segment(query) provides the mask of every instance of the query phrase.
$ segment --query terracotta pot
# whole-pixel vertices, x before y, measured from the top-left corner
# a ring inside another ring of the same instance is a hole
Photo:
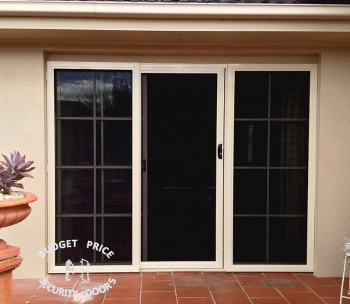
[[[0,239],[0,304],[11,304],[12,302],[11,296],[12,292],[12,271],[20,265],[22,261],[22,257],[20,255],[20,248],[8,245],[5,241]],[[0,201],[0,228],[7,227],[18,223],[24,220],[31,213],[31,208],[28,204],[37,200],[37,196],[35,194],[28,192],[22,192],[25,196],[22,198],[14,198],[10,200]]]
[[[31,211],[31,207],[28,204],[37,200],[37,196],[35,194],[28,192],[22,192],[25,196],[22,198],[15,198],[10,200],[0,201],[0,228],[7,227],[18,223],[22,221],[27,218]]]

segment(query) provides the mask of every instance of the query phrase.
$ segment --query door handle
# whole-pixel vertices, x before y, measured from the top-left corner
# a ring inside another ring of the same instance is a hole
[[[224,145],[220,144],[218,146],[218,158],[221,159],[222,159],[223,153],[223,146]]]

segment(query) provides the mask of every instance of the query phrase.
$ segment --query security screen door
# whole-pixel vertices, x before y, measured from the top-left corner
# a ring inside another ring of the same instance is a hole
[[[314,148],[310,137],[314,129],[314,89],[315,71],[312,67],[288,70],[279,67],[274,70],[245,69],[231,70],[230,79],[233,83],[234,101],[232,111],[234,115],[231,126],[234,131],[231,135],[233,146],[233,180],[231,185],[233,195],[231,199],[232,209],[227,212],[227,218],[232,226],[228,226],[231,239],[230,249],[232,254],[227,261],[232,270],[253,270],[261,269],[281,271],[297,269],[306,271],[310,264],[313,244],[312,233],[313,224],[312,199],[314,158],[310,156]]]
[[[143,131],[143,190],[142,213],[142,259],[141,268],[222,268],[222,177],[223,159],[218,153],[218,146],[222,144],[223,130],[223,69],[216,69],[215,72],[209,69],[196,72],[194,68],[187,71],[142,73]]]
[[[54,242],[58,243],[62,240],[77,240],[71,248],[58,249],[51,255],[55,260],[53,269],[59,269],[69,260],[78,265],[82,258],[91,265],[90,269],[97,271],[111,271],[111,265],[119,266],[114,270],[137,270],[139,261],[137,244],[139,208],[138,203],[137,179],[140,162],[134,155],[133,150],[137,151],[137,126],[140,119],[135,108],[137,97],[138,73],[134,65],[111,69],[93,69],[57,67],[51,71],[54,83],[54,99],[55,165],[55,229]]]

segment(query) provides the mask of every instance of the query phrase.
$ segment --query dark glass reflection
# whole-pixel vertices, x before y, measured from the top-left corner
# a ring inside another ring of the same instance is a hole
[[[237,264],[238,263],[265,263],[267,258],[266,253],[267,243],[266,245],[267,228],[266,224],[267,222],[266,217],[235,217],[234,222],[233,235],[234,243],[233,262]]]
[[[88,165],[92,165],[94,156],[93,149],[93,121],[77,120],[58,120],[56,123],[56,147],[60,152],[56,154],[57,164],[64,166],[71,165],[77,165],[81,166]]]
[[[110,258],[106,258],[106,256],[102,256],[100,261],[102,261],[105,263],[131,264],[132,258],[132,217],[108,217],[103,219],[104,242],[114,253]]]
[[[56,260],[61,266],[68,258],[75,262],[79,262],[81,258],[88,260],[91,265],[100,263],[131,264],[131,251],[132,235],[131,231],[132,195],[132,88],[132,71],[112,71],[56,70],[55,74],[56,144],[56,239],[79,239],[79,247],[56,253]],[[109,259],[101,253],[85,248],[88,241],[100,243],[114,251],[113,257]]]
[[[62,70],[55,70],[55,89],[56,105],[56,117],[89,117],[93,116],[93,102],[94,88],[93,84],[94,80],[94,72],[90,71]]]
[[[270,213],[273,214],[306,215],[307,213],[308,178],[308,173],[307,169],[274,169],[270,171],[270,185],[269,187],[270,191],[269,195],[270,203]]]
[[[94,250],[86,250],[87,241],[93,240],[94,236],[94,232],[93,217],[65,217],[63,218],[56,218],[56,226],[62,229],[56,229],[56,244],[63,240],[77,240],[74,248],[72,242],[72,247],[63,249],[59,248],[55,251],[56,259],[56,265],[64,265],[69,258],[75,265],[77,269],[80,264],[81,259],[83,258],[89,261],[93,261]]]
[[[94,188],[94,184],[93,169],[57,169],[56,177],[60,177],[60,182],[61,186],[60,191],[60,195],[56,200],[56,213],[59,213],[59,203],[61,204],[61,214],[78,214],[93,213],[94,207],[93,198]],[[62,200],[59,201],[59,197]]]
[[[306,72],[275,72],[271,73],[271,83],[272,87],[271,94],[271,118],[309,118],[309,101],[310,79],[310,72]]]
[[[132,117],[132,75],[131,71],[104,71],[102,72],[96,72],[96,101],[98,106],[97,113],[105,117]]]
[[[235,123],[234,136],[235,140],[234,151],[234,160],[235,166],[267,166],[267,152],[268,130],[268,123],[265,121],[236,121]]]
[[[234,214],[266,214],[267,208],[266,202],[267,198],[267,169],[235,169],[234,174]]]
[[[269,223],[269,238],[270,242],[269,247],[269,261],[272,263],[282,263],[305,264],[307,256],[307,220],[305,216],[304,218],[270,218]]]
[[[132,147],[132,120],[126,120],[128,121],[121,120],[123,121],[103,121],[103,141],[104,161],[104,165],[131,165],[132,161],[132,155],[131,151]]]
[[[252,72],[240,71],[235,73],[235,118],[268,118],[268,105],[269,83],[269,72]]]
[[[132,213],[132,177],[131,170],[127,170],[117,169],[114,170],[110,169],[105,169],[104,172],[104,213]]]
[[[234,257],[233,263],[279,263],[306,264],[306,238],[308,194],[308,158],[309,124],[310,72],[302,71],[294,71],[278,72],[274,71],[258,72],[235,72],[235,114],[234,137],[234,243],[233,247]],[[254,250],[250,249],[253,243]]]
[[[270,166],[293,167],[307,167],[308,163],[308,144],[309,138],[308,121],[290,121],[288,122],[272,121],[271,124],[270,144],[271,142],[270,157]]]

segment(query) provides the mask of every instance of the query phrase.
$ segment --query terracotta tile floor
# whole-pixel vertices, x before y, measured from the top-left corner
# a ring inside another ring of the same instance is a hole
[[[66,282],[64,274],[48,276],[46,287],[42,287],[38,279],[13,280],[12,304],[23,304],[28,303],[32,304],[47,303],[52,304],[75,303],[114,304],[256,304],[280,304],[284,303],[297,304],[316,304],[320,303],[335,304],[339,302],[341,278],[316,278],[312,274],[284,273],[239,273],[185,272],[152,273],[143,272],[139,273],[128,273],[90,274],[90,281],[86,282],[81,279],[78,274],[70,275],[70,280]],[[343,304],[350,304],[350,300],[344,299]],[[76,292],[74,297],[72,289]],[[95,294],[89,295],[90,291]]]

